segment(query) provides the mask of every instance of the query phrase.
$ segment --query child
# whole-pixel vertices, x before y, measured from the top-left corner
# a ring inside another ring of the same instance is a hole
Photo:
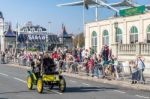
[[[138,70],[137,66],[134,61],[130,61],[130,64],[132,76],[132,83],[130,84],[136,84],[138,79]]]

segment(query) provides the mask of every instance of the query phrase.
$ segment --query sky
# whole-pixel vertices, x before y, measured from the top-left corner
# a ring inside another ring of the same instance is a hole
[[[76,1],[81,1],[79,0],[0,0],[0,10],[3,14],[4,18],[6,22],[11,22],[13,29],[15,28],[17,23],[18,23],[22,26],[29,21],[32,21],[33,25],[40,25],[46,28],[47,28],[47,30],[57,34],[61,32],[62,25],[63,23],[66,27],[68,33],[71,33],[76,34],[83,31],[83,7],[79,6],[80,7],[57,7],[56,5],[58,4]],[[94,12],[95,10],[96,9],[92,8],[88,10],[84,10],[85,12],[85,23],[90,22],[95,20],[95,16]],[[114,12],[108,9],[104,8],[99,8],[99,13],[100,19],[106,19],[111,16],[112,16]],[[144,4],[150,4],[150,0],[133,0],[136,2],[143,5]],[[109,3],[121,1],[122,0],[107,0],[108,2]],[[51,22],[50,27],[48,23],[48,22]]]

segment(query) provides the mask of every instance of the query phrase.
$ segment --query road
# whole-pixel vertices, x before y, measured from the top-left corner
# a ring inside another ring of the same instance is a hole
[[[27,74],[26,72],[27,70],[19,68],[7,66],[1,64],[0,67],[0,99],[150,99],[150,92],[143,91],[139,91],[131,89],[106,84],[93,82],[94,81],[90,81],[78,79],[67,77],[65,77],[67,85],[67,88],[65,93],[60,93],[57,88],[53,88],[55,89],[50,91],[47,89],[45,89],[43,93],[44,94],[38,94],[35,86],[33,90],[29,91],[26,86],[26,78]]]

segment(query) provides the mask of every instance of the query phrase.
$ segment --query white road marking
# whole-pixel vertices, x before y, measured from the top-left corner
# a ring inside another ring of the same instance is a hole
[[[142,95],[134,95],[141,98],[150,99],[150,97],[140,96]]]
[[[26,81],[19,78],[14,77],[14,79],[24,83],[26,83]]]
[[[68,80],[71,82],[76,83],[77,81],[72,80]]]
[[[0,73],[0,74],[0,75],[7,76],[9,75],[2,73]]]
[[[126,93],[126,92],[118,90],[113,90],[116,92],[122,93]]]
[[[57,91],[51,90],[50,89],[51,92],[56,93],[62,95],[60,94],[64,94]]]
[[[82,83],[83,85],[90,86],[90,84],[84,83]]]

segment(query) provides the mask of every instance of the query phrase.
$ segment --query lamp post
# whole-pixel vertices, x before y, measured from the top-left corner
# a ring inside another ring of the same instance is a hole
[[[18,44],[18,36],[20,32],[20,28],[18,23],[17,22],[17,26],[16,39],[16,52],[17,54]]]
[[[117,32],[118,26],[118,22],[116,22],[114,23],[115,33],[115,40],[114,38],[115,43],[118,42],[117,36],[118,30]]]
[[[80,34],[80,28],[77,30],[79,31],[78,35],[78,39],[77,48],[81,47],[80,46],[79,38]]]
[[[48,22],[49,26],[49,32],[48,30],[49,34],[51,32],[50,27],[51,29],[51,23],[53,22],[50,21]]]
[[[48,30],[46,36],[46,49],[48,52],[48,45],[49,47],[48,42],[50,40],[48,40],[51,30],[50,31],[51,25],[52,22],[50,20],[48,23]]]

